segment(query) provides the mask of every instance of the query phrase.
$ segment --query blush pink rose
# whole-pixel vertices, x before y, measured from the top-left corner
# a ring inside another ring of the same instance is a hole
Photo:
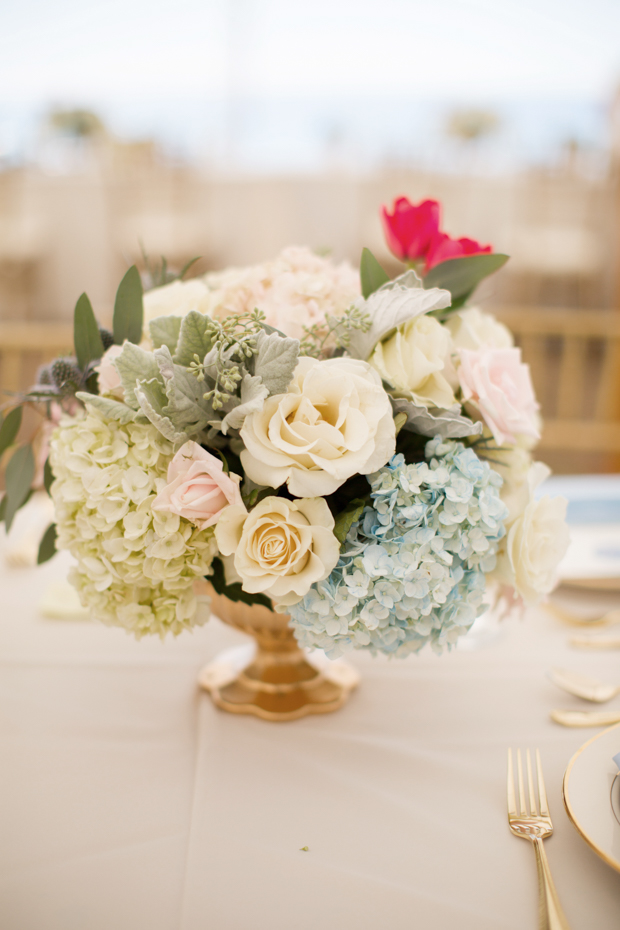
[[[100,363],[95,369],[98,375],[98,386],[100,394],[110,394],[121,389],[121,380],[113,361],[122,353],[122,346],[116,345],[112,345],[106,350],[101,359]]]
[[[474,401],[499,446],[507,442],[514,443],[520,434],[536,439],[540,438],[538,427],[538,406],[531,381],[529,366],[521,361],[521,350],[517,348],[489,349],[478,350],[461,349],[458,376],[465,401]]]
[[[243,504],[239,488],[240,478],[235,475],[228,475],[224,472],[222,462],[193,441],[188,441],[179,450],[169,464],[167,477],[168,483],[159,493],[153,502],[152,509],[156,511],[167,511],[178,515],[193,523],[200,529],[204,529],[217,523],[222,510],[230,504]]]

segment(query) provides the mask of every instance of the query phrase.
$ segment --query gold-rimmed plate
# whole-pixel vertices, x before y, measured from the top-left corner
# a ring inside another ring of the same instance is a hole
[[[583,839],[608,864],[620,873],[620,781],[618,769],[613,760],[613,756],[620,752],[620,723],[597,735],[584,744],[568,763],[563,782],[563,799],[570,820]]]

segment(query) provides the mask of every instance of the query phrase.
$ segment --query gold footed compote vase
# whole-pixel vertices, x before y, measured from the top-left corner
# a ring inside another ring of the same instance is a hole
[[[320,652],[308,657],[299,646],[289,623],[289,616],[275,612],[263,606],[234,602],[216,592],[211,588],[209,592],[213,614],[226,623],[253,637],[256,643],[227,650],[200,671],[199,682],[219,708],[236,714],[252,714],[269,721],[291,721],[310,714],[327,713],[340,709],[359,682],[359,673],[342,660],[329,661]]]

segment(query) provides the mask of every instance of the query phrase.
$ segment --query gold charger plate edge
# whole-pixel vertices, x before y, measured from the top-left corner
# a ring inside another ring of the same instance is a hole
[[[564,775],[562,783],[562,796],[567,815],[572,825],[580,836],[592,850],[612,868],[616,871],[620,873],[620,862],[612,858],[603,850],[598,847],[587,835],[579,824],[571,805],[568,793],[568,783],[571,771],[576,761],[587,748],[593,743],[613,730],[620,729],[620,723],[610,727],[592,737],[578,749],[569,762]]]

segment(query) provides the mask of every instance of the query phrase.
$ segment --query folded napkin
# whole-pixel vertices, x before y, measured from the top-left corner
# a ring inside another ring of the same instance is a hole
[[[89,618],[89,611],[81,605],[77,592],[73,586],[66,581],[56,581],[49,585],[38,605],[40,613],[45,617],[52,619],[85,620]]]
[[[16,515],[10,534],[5,538],[3,546],[4,559],[9,568],[26,568],[36,566],[39,546],[44,533],[47,528],[54,520],[54,504],[46,492],[41,491],[35,493],[30,500]]]

